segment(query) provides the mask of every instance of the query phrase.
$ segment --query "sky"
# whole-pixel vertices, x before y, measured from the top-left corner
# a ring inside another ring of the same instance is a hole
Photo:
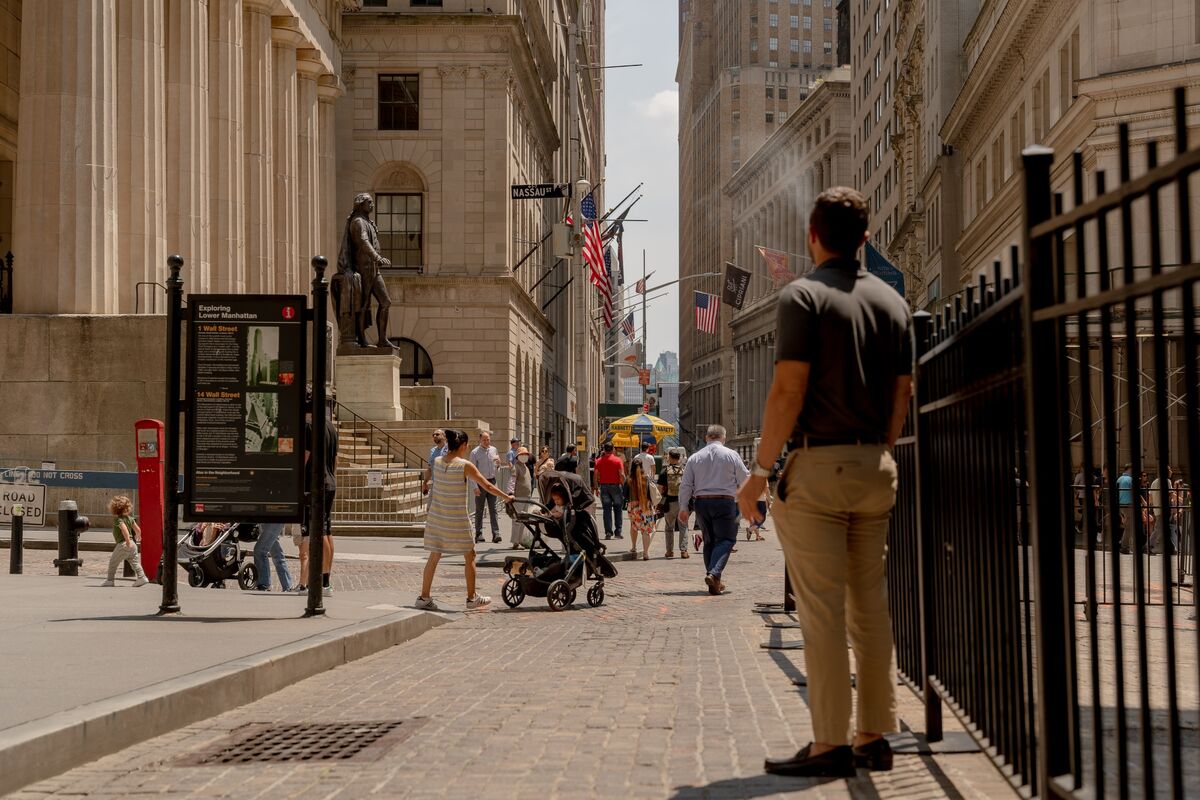
[[[654,271],[649,281],[650,287],[678,278],[678,158],[677,143],[678,95],[675,80],[678,46],[676,0],[607,0],[605,62],[609,65],[641,63],[642,67],[606,70],[606,179],[604,197],[607,203],[616,203],[643,180],[645,184],[639,191],[643,196],[628,218],[649,220],[627,224],[624,240],[627,297],[633,296],[632,283],[641,277],[642,249],[646,250],[647,271]],[[665,296],[649,302],[647,310],[648,363],[653,365],[661,351],[678,351],[678,285],[669,288]],[[640,332],[641,318],[639,302],[635,318]]]

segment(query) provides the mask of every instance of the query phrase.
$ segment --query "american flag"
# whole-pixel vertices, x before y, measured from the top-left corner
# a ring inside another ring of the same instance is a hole
[[[695,313],[697,330],[716,335],[717,319],[720,300],[719,296],[703,292],[695,291]]]
[[[651,273],[647,274],[644,278],[638,280],[635,285],[635,293],[641,294],[645,294],[647,290],[647,282],[649,277],[654,274],[652,270]]]
[[[612,279],[612,247],[607,247],[604,252],[605,279],[606,287],[601,290],[603,311],[603,317],[606,330],[613,327]]]
[[[621,322],[621,329],[631,346],[636,338],[636,331],[634,319],[634,315],[631,311]]]
[[[580,209],[583,220],[583,256],[585,263],[590,267],[589,278],[594,286],[611,301],[611,296],[606,275],[600,227],[596,220],[597,214],[594,196],[590,194],[581,201]]]

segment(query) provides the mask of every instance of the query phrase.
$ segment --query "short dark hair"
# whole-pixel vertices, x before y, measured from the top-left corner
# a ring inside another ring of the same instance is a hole
[[[648,451],[650,446],[650,442],[648,441],[641,442],[640,449],[643,451]]]
[[[843,186],[835,186],[821,192],[816,199],[809,221],[809,226],[824,248],[842,257],[853,258],[867,233],[869,220],[868,199],[858,190]]]
[[[577,448],[576,444],[569,444],[566,448],[566,453],[572,453],[576,452]]]
[[[603,444],[603,448],[604,452],[609,453],[613,452],[614,446],[612,442],[608,441]]]

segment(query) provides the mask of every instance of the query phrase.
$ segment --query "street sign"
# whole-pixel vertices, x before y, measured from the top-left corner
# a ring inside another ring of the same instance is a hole
[[[183,520],[190,521],[300,522],[302,513],[305,440],[304,406],[306,355],[305,297],[284,295],[194,295],[189,296],[187,330],[185,460],[187,480],[184,487]]]
[[[648,368],[639,369],[639,384],[643,386],[647,386],[650,384],[651,370]]]
[[[7,521],[19,510],[23,509],[23,515],[27,524],[33,526],[41,526],[45,524],[44,510],[46,489],[45,485],[31,484],[0,484],[0,519]]]
[[[551,198],[565,198],[570,196],[570,184],[539,184],[521,185],[511,185],[511,200],[525,200]]]

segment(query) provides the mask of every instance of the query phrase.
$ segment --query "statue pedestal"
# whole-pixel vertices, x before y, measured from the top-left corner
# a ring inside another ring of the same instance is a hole
[[[352,411],[367,420],[393,422],[403,420],[402,407],[400,403],[400,378],[401,358],[396,355],[384,353],[368,355],[338,355],[336,362],[336,384],[338,401]]]

